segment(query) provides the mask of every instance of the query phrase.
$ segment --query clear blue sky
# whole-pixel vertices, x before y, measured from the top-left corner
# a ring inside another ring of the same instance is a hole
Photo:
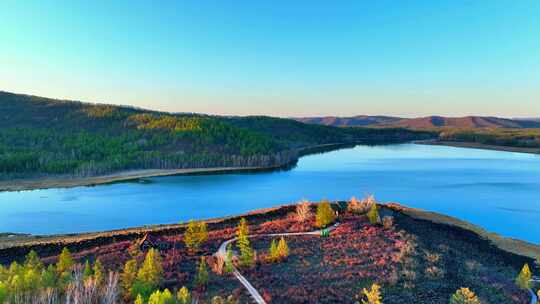
[[[507,116],[540,116],[540,0],[418,1],[252,1],[36,1],[4,0],[0,2],[0,90],[85,101],[133,105],[169,111],[227,114],[261,114],[285,116],[379,114],[418,116],[433,114],[458,116],[472,114]]]

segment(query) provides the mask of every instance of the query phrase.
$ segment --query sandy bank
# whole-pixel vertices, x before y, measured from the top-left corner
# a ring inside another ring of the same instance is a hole
[[[424,141],[420,141],[414,142],[418,144],[450,146],[454,147],[469,148],[481,149],[490,150],[512,152],[524,153],[535,154],[540,154],[540,148],[532,148],[516,147],[495,145],[491,145],[471,142],[459,142],[447,141],[429,140]]]
[[[270,169],[272,168],[254,167],[219,167],[215,168],[204,168],[182,169],[151,169],[123,171],[106,175],[90,177],[49,177],[30,179],[15,179],[7,181],[0,181],[0,191],[18,191],[51,188],[65,188],[81,186],[90,186],[125,181],[134,180],[142,178],[177,175],[212,173],[220,173],[250,171]]]

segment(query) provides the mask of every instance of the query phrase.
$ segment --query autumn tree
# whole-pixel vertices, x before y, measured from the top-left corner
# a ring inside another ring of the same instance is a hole
[[[149,304],[174,304],[175,302],[174,298],[171,292],[167,289],[166,289],[162,291],[157,290],[152,293],[149,298],[148,303]]]
[[[380,290],[380,286],[378,284],[374,283],[369,290],[365,288],[364,287],[360,295],[360,297],[366,298],[361,300],[361,304],[382,304],[382,298]]]
[[[332,223],[335,219],[335,214],[329,202],[330,201],[325,200],[323,201],[317,205],[316,218],[316,226],[320,228],[326,227],[328,224]]]
[[[188,226],[184,235],[184,243],[189,249],[193,251],[197,251],[200,247],[208,238],[207,226],[206,222],[201,222],[197,223],[190,219]]]
[[[226,273],[230,273],[234,271],[233,258],[233,254],[231,246],[230,247],[230,243],[227,247],[225,260],[224,263],[224,272]]]
[[[191,296],[189,291],[187,287],[183,286],[177,293],[177,300],[179,304],[191,304]]]
[[[517,277],[515,281],[516,284],[519,288],[524,289],[530,289],[531,287],[531,282],[532,275],[529,267],[528,264],[524,264],[524,265],[521,271]]]
[[[239,249],[240,253],[240,264],[243,266],[253,266],[254,262],[254,253],[251,247],[249,239],[249,228],[245,219],[246,218],[242,218],[238,226],[237,231],[237,245]]]
[[[84,280],[86,280],[90,279],[93,275],[92,267],[91,266],[88,260],[86,260],[83,272],[83,276]]]
[[[135,304],[144,304],[144,300],[141,294],[138,294],[134,303]]]
[[[163,269],[161,256],[157,250],[152,247],[147,253],[144,261],[141,267],[137,273],[137,277],[132,287],[132,296],[141,294],[145,300],[149,295],[150,295],[152,291],[159,287],[162,280],[163,274]]]
[[[207,268],[206,261],[204,257],[201,257],[197,270],[197,275],[195,279],[195,285],[199,287],[204,287],[208,284],[209,276]]]
[[[102,264],[99,258],[94,262],[93,271],[93,276],[95,281],[97,285],[101,285],[104,281],[104,272],[105,272]]]
[[[41,273],[41,272],[44,268],[43,264],[36,252],[32,249],[27,255],[25,259],[24,268],[27,270],[33,269],[36,273]]]
[[[311,209],[311,205],[307,200],[303,200],[297,204],[296,207],[295,213],[296,219],[298,222],[303,222],[309,220],[313,215]]]
[[[469,288],[461,288],[455,292],[450,299],[450,304],[481,304],[480,300],[477,297],[474,293],[474,292],[470,291]]]
[[[58,263],[56,265],[56,269],[59,274],[60,274],[71,271],[72,268],[74,264],[74,261],[69,250],[65,247],[64,247],[59,257]]]
[[[368,211],[367,216],[371,224],[377,224],[381,222],[381,220],[379,215],[378,208],[376,203],[373,203],[371,206],[370,210]]]
[[[131,259],[126,262],[124,266],[123,271],[121,274],[121,285],[124,291],[124,294],[127,295],[131,293],[131,289],[137,277],[137,262],[135,259]]]
[[[277,252],[280,259],[282,259],[288,257],[289,253],[289,248],[284,238],[285,237],[281,237],[278,243],[277,248]]]
[[[271,262],[274,262],[278,260],[279,258],[278,250],[276,241],[273,239],[272,239],[268,252],[268,256],[267,260]]]

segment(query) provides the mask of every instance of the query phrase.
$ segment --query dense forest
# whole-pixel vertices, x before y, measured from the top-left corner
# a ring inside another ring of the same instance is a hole
[[[4,92],[0,92],[0,176],[4,178],[55,175],[91,176],[129,169],[159,169],[237,166],[242,167],[267,167],[280,166],[296,161],[300,148],[332,143],[380,143],[399,142],[432,137],[434,133],[399,129],[340,128],[305,124],[293,120],[258,116],[246,117],[225,117],[194,114],[183,114],[159,112],[127,107],[60,100]]]
[[[540,148],[540,129],[504,129],[498,128],[496,129],[492,128],[490,129],[450,129],[442,131],[439,136],[440,140],[445,141],[470,142],[493,145],[528,148]]]

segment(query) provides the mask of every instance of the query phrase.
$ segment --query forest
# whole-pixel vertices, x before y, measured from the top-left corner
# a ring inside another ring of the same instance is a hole
[[[413,131],[396,128],[382,129],[344,128],[310,125],[287,119],[260,116],[240,117],[225,117],[186,113],[169,113],[145,110],[136,108],[51,99],[33,96],[0,92],[0,178],[26,177],[58,175],[81,176],[92,176],[130,169],[167,169],[217,167],[276,167],[286,165],[295,161],[301,148],[325,144],[365,143],[369,144],[399,142],[433,137],[435,133],[426,131]]]
[[[493,128],[489,128],[487,129],[450,129],[444,130],[439,134],[439,140],[446,141],[471,142],[492,145],[528,148],[540,148],[540,129],[515,129]]]

